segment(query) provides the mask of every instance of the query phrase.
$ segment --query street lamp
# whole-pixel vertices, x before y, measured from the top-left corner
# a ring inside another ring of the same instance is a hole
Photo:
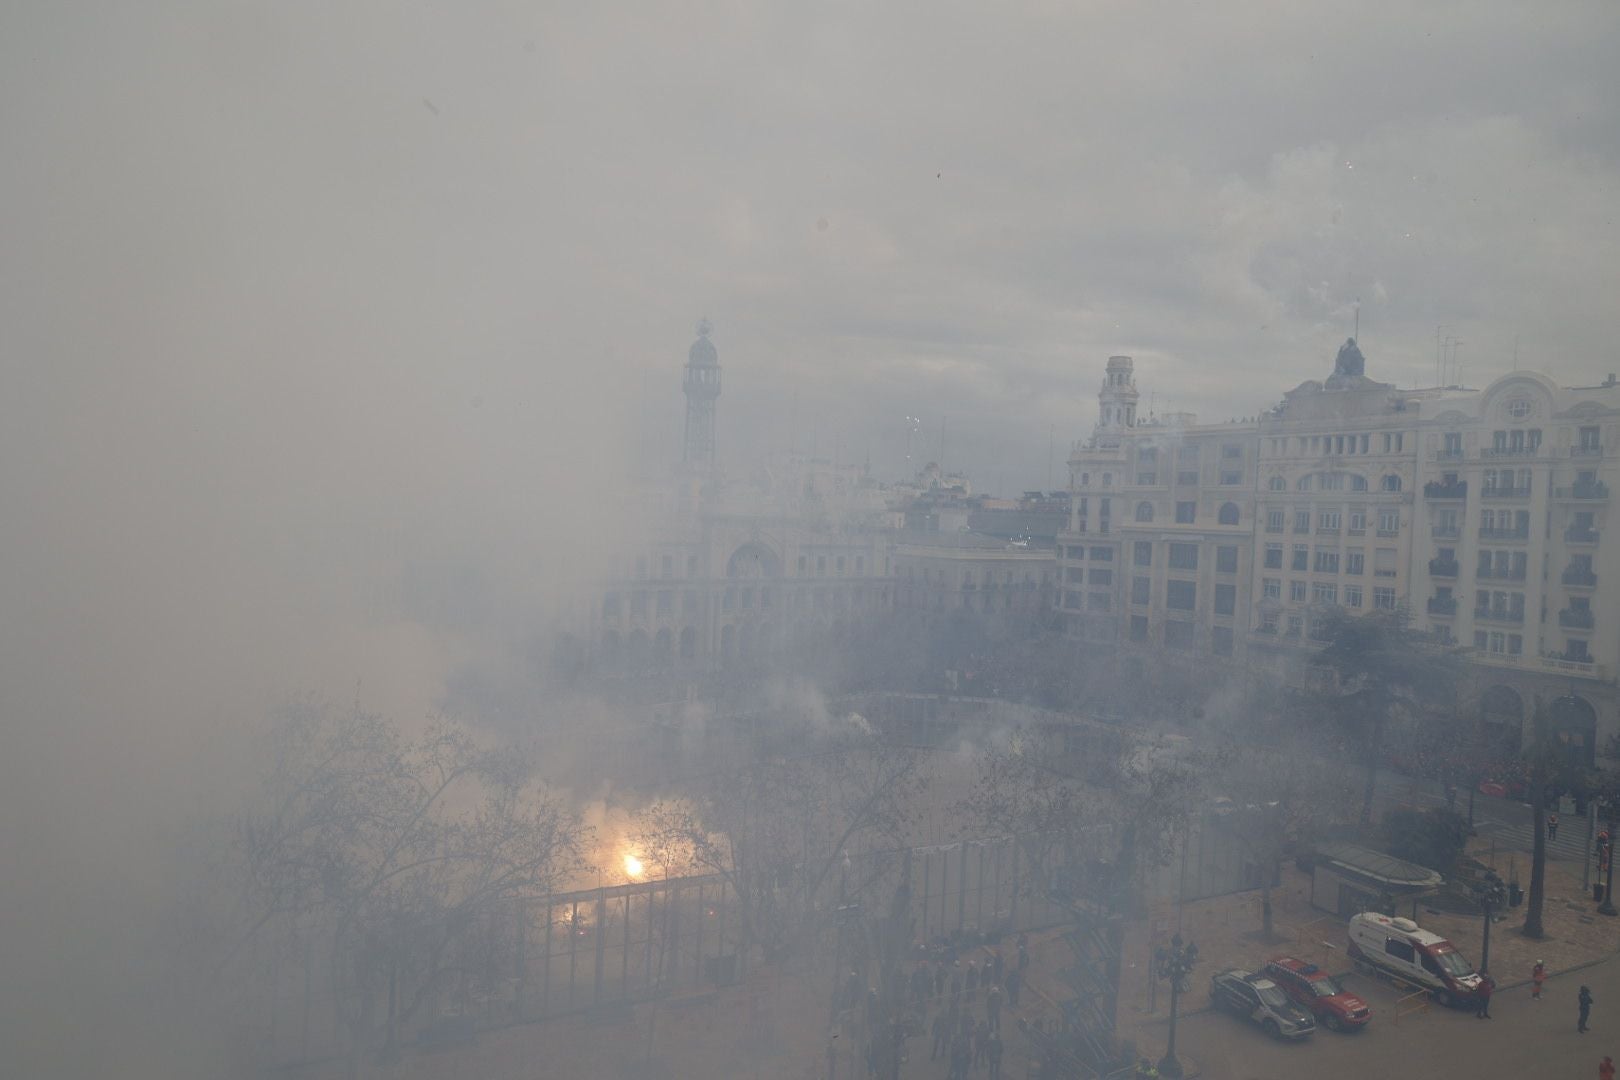
[[[1488,974],[1491,924],[1493,911],[1504,903],[1506,890],[1503,883],[1494,870],[1487,870],[1485,877],[1478,889],[1478,897],[1484,913],[1483,938],[1480,968],[1480,975]]]
[[[1155,950],[1154,970],[1157,977],[1168,980],[1171,992],[1170,1021],[1167,1050],[1157,1067],[1163,1076],[1177,1078],[1183,1076],[1183,1067],[1175,1055],[1179,994],[1183,991],[1186,978],[1197,964],[1198,950],[1196,944],[1184,943],[1179,933],[1172,937],[1169,947],[1160,947]]]

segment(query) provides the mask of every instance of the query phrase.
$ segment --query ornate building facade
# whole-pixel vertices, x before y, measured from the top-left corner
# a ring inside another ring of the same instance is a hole
[[[1071,522],[1059,539],[1060,590],[1055,600],[1073,637],[1135,650],[1284,671],[1315,646],[1330,611],[1404,610],[1439,641],[1459,644],[1478,668],[1479,706],[1488,720],[1516,733],[1538,699],[1556,703],[1558,729],[1579,755],[1591,759],[1600,740],[1620,730],[1615,687],[1620,651],[1620,547],[1603,543],[1611,486],[1620,476],[1620,384],[1564,389],[1539,374],[1515,373],[1480,391],[1452,388],[1405,390],[1367,378],[1361,350],[1351,340],[1340,350],[1331,376],[1289,390],[1281,403],[1250,421],[1202,426],[1190,414],[1140,418],[1131,358],[1109,358],[1094,436],[1071,453]]]

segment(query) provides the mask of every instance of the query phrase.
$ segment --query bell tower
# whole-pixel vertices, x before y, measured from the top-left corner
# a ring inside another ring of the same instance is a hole
[[[1122,435],[1126,430],[1135,426],[1138,392],[1134,384],[1133,361],[1130,356],[1116,355],[1110,357],[1107,363],[1105,381],[1099,393],[1099,417],[1093,438],[1094,445],[1100,448],[1116,448],[1121,445]]]
[[[686,398],[686,414],[683,447],[683,463],[689,466],[707,469],[713,465],[715,452],[715,405],[721,391],[721,370],[716,349],[708,339],[713,327],[705,317],[697,326],[698,339],[690,346],[682,387]]]

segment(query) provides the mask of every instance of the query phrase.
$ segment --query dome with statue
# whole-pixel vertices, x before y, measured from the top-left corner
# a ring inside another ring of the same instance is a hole
[[[718,353],[708,337],[713,327],[706,318],[698,324],[698,338],[689,349],[688,360],[689,364],[696,366],[709,366],[718,365]]]

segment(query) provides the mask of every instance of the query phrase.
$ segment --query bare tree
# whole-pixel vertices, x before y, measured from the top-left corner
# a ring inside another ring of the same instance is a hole
[[[1262,935],[1269,941],[1274,934],[1271,888],[1288,845],[1343,817],[1354,804],[1354,785],[1348,773],[1308,747],[1228,742],[1209,755],[1205,786],[1210,795],[1231,800],[1223,804],[1232,834],[1249,851],[1261,869]]]
[[[1113,868],[1116,888],[1127,891],[1140,883],[1145,870],[1167,863],[1196,788],[1191,762],[1155,753],[1152,747],[1131,732],[1101,725],[1077,724],[1063,731],[1023,731],[980,750],[977,784],[960,808],[987,833],[1014,836],[1024,857],[1028,883],[1043,888],[1060,868],[1098,862]]]
[[[858,870],[849,857],[850,850],[897,847],[904,843],[915,794],[928,781],[920,751],[884,743],[858,718],[822,730],[765,733],[719,750],[711,768],[643,812],[634,841],[644,858],[672,873],[708,872],[722,877],[731,888],[742,921],[745,947],[759,946],[769,961],[793,952],[825,925],[838,892],[858,892],[865,883],[848,879],[852,872],[876,873],[866,860]]]
[[[1361,749],[1365,769],[1360,824],[1365,827],[1371,823],[1377,773],[1384,749],[1384,737],[1392,720],[1402,716],[1419,722],[1432,710],[1450,708],[1454,703],[1460,670],[1455,655],[1410,628],[1404,612],[1376,612],[1358,617],[1339,611],[1327,623],[1326,644],[1314,660],[1336,676],[1325,697]]]
[[[483,750],[464,729],[438,722],[419,740],[406,740],[390,722],[357,710],[341,714],[310,703],[289,710],[272,735],[262,808],[239,822],[238,849],[244,874],[243,898],[255,931],[279,919],[324,939],[340,1026],[348,1033],[351,1076],[358,1071],[360,1053],[377,1039],[379,1007],[384,1007],[382,1047],[393,1048],[401,1026],[453,988],[465,1002],[491,968],[471,961],[486,944],[476,936],[494,914],[510,912],[513,900],[540,895],[583,866],[582,851],[588,835],[572,811],[531,784],[533,762],[523,752]]]

